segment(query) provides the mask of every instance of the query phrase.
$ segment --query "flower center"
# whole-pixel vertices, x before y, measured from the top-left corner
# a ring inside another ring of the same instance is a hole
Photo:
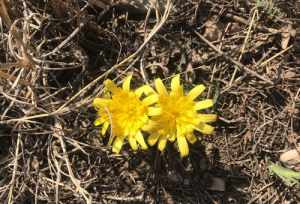
[[[110,106],[115,109],[112,110],[112,117],[114,122],[115,120],[115,125],[112,126],[118,129],[119,131],[123,130],[128,133],[132,134],[136,134],[141,127],[146,123],[148,118],[147,115],[147,108],[133,92],[127,92],[122,90],[120,93],[114,95],[112,101],[113,104]],[[125,134],[127,133],[123,133],[121,134]]]
[[[160,105],[162,109],[163,113],[162,115],[165,125],[168,125],[168,129],[173,130],[177,128],[179,126],[184,126],[190,124],[190,121],[192,121],[196,118],[197,114],[197,113],[194,109],[194,103],[196,103],[188,98],[189,97],[183,96],[162,96],[160,99]]]

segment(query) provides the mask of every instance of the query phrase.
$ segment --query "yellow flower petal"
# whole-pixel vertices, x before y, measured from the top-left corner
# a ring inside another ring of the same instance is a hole
[[[169,141],[174,142],[176,138],[176,135],[174,134],[168,137]]]
[[[143,94],[148,95],[152,93],[155,93],[154,89],[152,88],[148,85],[144,85],[135,90],[135,94],[140,98],[142,95]]]
[[[188,144],[185,137],[183,136],[178,136],[177,138],[177,142],[181,158],[182,157],[184,157],[188,155],[189,153],[189,149]]]
[[[109,80],[105,80],[104,83],[106,89],[111,92],[116,92],[114,91],[118,90],[118,88],[114,82],[108,79]]]
[[[187,134],[186,137],[188,141],[192,144],[194,144],[197,140],[197,138],[194,134],[190,133],[192,134]]]
[[[122,85],[122,89],[126,91],[130,91],[130,85],[132,77],[132,75],[127,76],[124,80],[124,81]]]
[[[119,153],[122,148],[124,142],[123,138],[119,137],[116,137],[116,138],[113,143],[112,150],[114,153]]]
[[[200,101],[195,104],[195,110],[201,110],[212,107],[213,105],[213,100],[209,99],[205,99],[207,100]]]
[[[201,84],[202,85],[198,85],[195,87],[189,92],[187,96],[192,100],[196,99],[199,95],[201,95],[205,89],[205,86]]]
[[[213,101],[209,99],[201,101],[194,101],[205,89],[205,85],[199,85],[193,88],[188,94],[184,94],[183,85],[180,84],[180,75],[175,75],[171,81],[171,89],[170,94],[160,79],[156,79],[154,82],[158,97],[157,105],[153,107],[148,107],[148,116],[152,116],[152,117],[148,124],[143,127],[143,130],[147,131],[150,135],[147,140],[149,145],[153,145],[158,142],[157,146],[160,151],[164,150],[168,141],[172,142],[176,141],[177,142],[181,157],[187,156],[189,153],[188,143],[194,143],[197,141],[197,137],[193,135],[193,131],[197,130],[206,134],[211,134],[213,131],[213,127],[204,123],[209,122],[216,121],[216,115],[212,114],[199,114],[198,110],[201,110],[213,106]]]
[[[132,149],[135,151],[139,148],[138,147],[136,139],[134,136],[130,135],[128,138],[129,143]]]
[[[177,131],[177,135],[180,136],[185,135],[183,134],[187,131],[185,131],[186,128],[185,127],[181,125],[177,125],[176,129]]]
[[[139,147],[142,149],[147,149],[147,145],[141,132],[142,128],[149,122],[149,112],[157,115],[160,109],[149,109],[149,106],[157,102],[158,100],[158,95],[150,86],[146,85],[136,90],[131,90],[130,85],[132,74],[124,79],[122,84],[122,88],[118,87],[113,81],[107,79],[104,83],[105,85],[105,90],[108,94],[106,98],[98,98],[94,100],[95,107],[98,107],[97,113],[99,117],[94,121],[95,125],[102,125],[101,134],[105,135],[110,125],[111,129],[111,136],[108,142],[113,144],[112,147],[114,152],[120,152],[124,140],[127,139],[132,149],[136,151]],[[146,96],[143,101],[140,98],[143,94]]]
[[[159,138],[160,137],[156,134],[154,135],[150,135],[147,140],[148,144],[151,146],[155,145],[157,142]]]
[[[136,137],[135,135],[136,140],[141,147],[141,149],[146,150],[148,148],[146,144],[143,136],[141,132],[139,131],[136,135]]]
[[[164,85],[161,79],[157,78],[159,79],[156,79],[154,83],[155,83],[155,87],[158,93],[162,95],[168,95],[168,93],[165,86]]]
[[[100,98],[95,98],[93,101],[93,106],[97,109],[103,108],[108,106],[108,105],[110,101],[110,99]]]
[[[178,74],[174,76],[171,81],[171,90],[177,92],[179,89],[180,91],[181,86],[180,85],[180,75]]]
[[[217,115],[215,114],[198,114],[197,116],[199,121],[203,123],[215,122],[217,118]]]
[[[106,121],[104,118],[98,118],[94,121],[94,125],[97,126],[101,125],[102,124]]]
[[[106,132],[109,126],[109,122],[104,122],[104,123],[102,127],[101,134],[104,135],[105,135]]]
[[[161,108],[155,107],[149,107],[148,110],[148,115],[151,116],[156,116],[161,115]]]
[[[167,138],[165,137],[164,137],[160,138],[160,140],[158,142],[158,148],[161,152],[165,149],[167,141]]]
[[[156,125],[156,123],[154,121],[150,120],[149,119],[148,123],[145,124],[142,128],[143,131],[151,131]]]
[[[212,134],[214,131],[214,127],[204,123],[200,123],[198,126],[197,130],[204,134]]]
[[[158,95],[154,94],[153,94],[149,96],[147,96],[147,97],[142,100],[144,101],[142,101],[144,105],[148,106],[153,104],[157,102],[158,100]]]
[[[128,136],[131,135],[132,127],[132,125],[130,125],[129,126],[128,121],[124,121],[123,124],[124,128],[125,126],[123,134],[124,136]]]

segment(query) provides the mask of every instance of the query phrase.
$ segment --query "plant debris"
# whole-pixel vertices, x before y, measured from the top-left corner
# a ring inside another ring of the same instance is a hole
[[[268,168],[270,161],[276,163],[284,151],[296,149],[300,141],[300,4],[297,0],[285,1],[250,0],[246,1],[202,0],[165,0],[159,1],[119,0],[64,0],[35,1],[31,0],[0,0],[0,187],[0,203],[216,203],[300,203],[299,187],[287,185],[275,176],[270,176]],[[131,72],[139,84],[152,84],[157,77],[168,81],[176,74],[180,74],[188,91],[197,84],[204,84],[207,88],[201,99],[212,98],[214,102],[213,110],[220,118],[212,125],[217,128],[212,136],[196,135],[200,140],[190,147],[189,156],[181,159],[175,147],[170,144],[162,154],[154,147],[145,152],[132,153],[126,144],[120,154],[113,154],[106,138],[100,136],[93,123],[97,115],[91,104],[94,98],[103,94],[103,82],[108,78],[118,82]]]

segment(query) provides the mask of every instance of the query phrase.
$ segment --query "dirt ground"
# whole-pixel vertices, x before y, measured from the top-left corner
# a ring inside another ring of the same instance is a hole
[[[0,0],[0,203],[168,203],[235,204],[252,203],[300,203],[299,186],[288,186],[277,176],[271,175],[267,167],[270,161],[277,163],[280,154],[300,144],[300,2],[296,0],[160,0],[38,0]],[[219,115],[218,121],[213,124],[216,128],[214,135],[204,137],[200,134],[198,143],[190,145],[191,151],[187,158],[181,159],[175,148],[171,144],[162,155],[154,148],[133,153],[127,144],[119,155],[113,154],[106,138],[99,137],[99,130],[92,124],[97,115],[91,104],[94,97],[101,95],[103,81],[108,78],[121,82],[127,73],[134,73],[134,87],[146,82],[151,84],[156,77],[168,80],[173,75],[179,73],[186,87],[204,83],[208,88],[203,97],[212,98],[216,101],[213,112]]]

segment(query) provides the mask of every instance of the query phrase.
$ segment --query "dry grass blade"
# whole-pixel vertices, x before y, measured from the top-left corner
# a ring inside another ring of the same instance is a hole
[[[140,47],[131,55],[109,69],[106,72],[95,79],[79,91],[73,96],[64,104],[55,111],[51,113],[34,115],[32,116],[27,116],[22,118],[16,119],[12,119],[4,121],[0,121],[0,125],[2,123],[7,123],[26,120],[30,120],[40,118],[46,117],[59,114],[63,114],[64,112],[65,107],[67,106],[77,98],[85,93],[91,88],[94,86],[101,80],[116,69],[123,67],[127,63],[131,61],[138,56],[139,53],[144,49],[147,44],[160,29],[163,26],[167,19],[172,9],[172,0],[168,0],[163,15],[160,20],[156,24]],[[86,104],[81,104],[84,105]]]
[[[68,152],[66,150],[66,145],[63,138],[64,136],[64,135],[61,124],[57,121],[55,125],[54,134],[53,136],[59,139],[59,140],[63,153],[62,157],[64,160],[68,170],[68,175],[76,188],[76,190],[75,191],[80,193],[83,197],[84,198],[86,203],[89,204],[93,203],[92,202],[91,196],[85,189],[81,187],[80,180],[77,179],[74,174],[72,169],[70,161],[68,156]]]
[[[241,49],[241,53],[238,60],[240,62],[245,51],[247,44],[248,40],[249,40],[252,28],[254,25],[255,18],[257,18],[258,12],[257,10],[254,10],[250,23],[247,33],[247,34]],[[237,71],[237,67],[235,67],[235,69],[233,73],[232,77],[230,81],[229,86],[231,86],[235,78]]]
[[[16,147],[14,158],[13,165],[13,171],[12,178],[11,178],[9,191],[8,198],[8,204],[10,204],[14,203],[14,200],[13,195],[15,182],[17,169],[18,167],[19,153],[21,136],[19,133],[18,135]]]
[[[7,4],[6,0],[0,0],[0,16],[4,21],[4,22],[8,29],[9,27],[10,29],[11,24],[12,26],[12,21],[8,13]]]
[[[6,80],[17,81],[17,77],[14,76],[6,73],[2,71],[0,71],[0,77]],[[18,82],[23,85],[28,86],[32,85],[30,83],[30,82],[20,79],[19,78]]]
[[[224,53],[221,51],[205,38],[199,33],[197,32],[195,32],[195,34],[215,51],[219,54],[223,56],[223,57],[231,62],[237,66],[242,70],[243,70],[249,74],[260,79],[268,84],[269,84],[273,85],[274,83],[268,79],[267,79],[254,71],[244,66],[244,65],[228,56]]]

